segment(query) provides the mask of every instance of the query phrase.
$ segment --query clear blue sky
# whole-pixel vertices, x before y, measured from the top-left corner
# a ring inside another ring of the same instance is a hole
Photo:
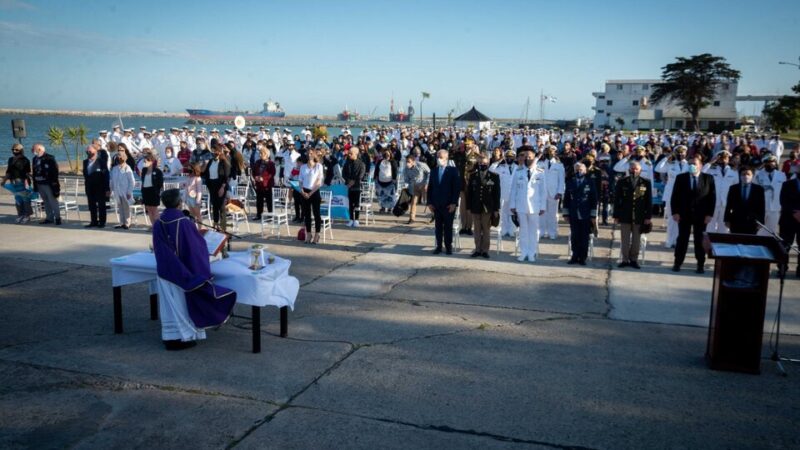
[[[558,104],[547,104],[546,117],[569,118],[592,115],[593,91],[602,90],[606,79],[658,78],[661,67],[676,58],[706,52],[725,57],[742,75],[739,93],[789,93],[789,87],[800,80],[800,69],[776,64],[780,59],[795,62],[800,54],[800,0],[724,1],[501,1],[226,1],[74,1],[0,0],[0,107],[138,111],[180,111],[189,107],[258,109],[268,97],[281,102],[289,114],[334,114],[347,106],[362,113],[386,114],[392,92],[396,103],[404,107],[411,98],[417,108],[422,90],[432,93],[423,108],[426,115],[433,111],[443,116],[460,102],[462,108],[474,105],[491,117],[520,117],[527,97],[531,96],[531,117],[537,117],[539,90],[559,98]]]

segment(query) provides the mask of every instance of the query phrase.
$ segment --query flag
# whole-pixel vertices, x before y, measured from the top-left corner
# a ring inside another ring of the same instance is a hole
[[[422,97],[423,99],[428,98],[430,98],[430,93],[426,92],[423,91],[422,93]]]
[[[556,103],[558,98],[550,96],[552,97],[549,97],[549,101],[552,103]]]

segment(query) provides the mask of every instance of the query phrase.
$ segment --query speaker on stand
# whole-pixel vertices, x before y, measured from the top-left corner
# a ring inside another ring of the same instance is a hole
[[[18,140],[21,145],[22,139],[27,137],[26,128],[24,119],[13,119],[11,121],[13,137]]]

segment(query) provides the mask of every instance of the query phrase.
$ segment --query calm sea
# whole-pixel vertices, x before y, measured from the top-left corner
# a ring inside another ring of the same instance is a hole
[[[110,130],[119,119],[107,117],[71,116],[49,115],[30,115],[32,116],[0,114],[0,165],[5,165],[11,154],[11,146],[18,141],[13,138],[11,126],[11,119],[24,119],[28,137],[22,140],[25,150],[25,154],[28,158],[32,158],[30,148],[34,142],[43,142],[49,153],[55,156],[58,161],[67,161],[63,148],[51,147],[47,139],[47,132],[50,126],[54,126],[63,128],[84,125],[89,129],[89,138],[95,138],[100,129]],[[186,125],[185,119],[177,118],[147,118],[122,116],[123,125],[128,128],[134,128],[138,133],[138,127],[145,126],[149,129],[180,127]],[[340,135],[341,127],[329,127],[329,136]],[[230,125],[203,126],[208,130],[216,127],[221,130],[233,127]],[[280,127],[292,129],[292,134],[299,134],[303,127]],[[361,133],[362,128],[350,127],[351,133],[356,134]],[[74,155],[74,147],[68,147],[72,155]],[[201,127],[196,125],[188,125],[192,127]]]

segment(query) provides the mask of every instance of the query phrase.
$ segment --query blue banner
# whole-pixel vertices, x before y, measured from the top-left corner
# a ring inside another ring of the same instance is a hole
[[[320,192],[330,191],[332,192],[331,209],[331,219],[337,219],[350,220],[349,211],[349,205],[348,190],[346,185],[338,184],[337,185],[325,186],[320,189]],[[321,208],[321,215],[326,215],[327,213],[328,205],[322,203]]]

